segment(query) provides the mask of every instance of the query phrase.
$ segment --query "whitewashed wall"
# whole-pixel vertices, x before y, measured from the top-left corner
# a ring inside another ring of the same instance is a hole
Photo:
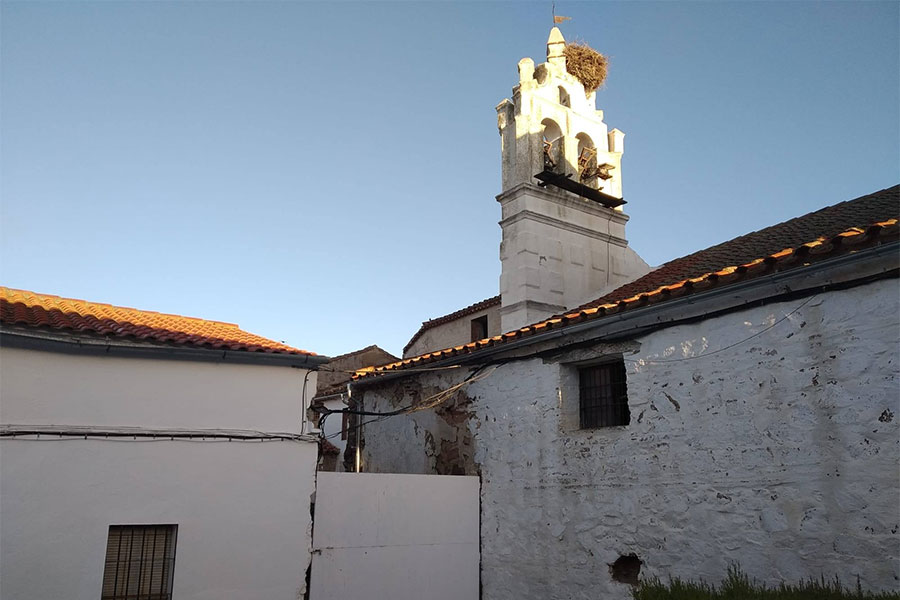
[[[100,595],[108,530],[110,524],[178,524],[173,591],[176,598],[203,600],[224,598],[295,599],[303,593],[311,543],[310,497],[314,491],[317,448],[315,442],[219,442],[50,439],[43,435],[41,440],[3,439],[0,443],[0,597],[4,600],[63,598],[94,600]],[[0,351],[0,421],[5,424],[135,426],[158,428],[233,428],[299,432],[304,370],[279,367],[73,356],[3,347]],[[306,384],[310,397],[315,387],[315,373]]]
[[[323,472],[318,475],[314,537],[315,552],[311,572],[311,600],[354,600],[358,599],[409,600],[477,600],[479,596],[479,483],[478,477],[452,477],[402,474],[398,475]]]
[[[738,561],[750,575],[768,583],[824,575],[872,589],[896,589],[900,578],[900,519],[896,502],[900,494],[898,368],[900,296],[896,279],[817,296],[781,324],[726,351],[709,354],[758,333],[800,305],[801,300],[759,307],[694,324],[669,328],[625,344],[582,350],[549,363],[536,359],[508,363],[486,379],[471,385],[456,409],[439,416],[430,411],[384,420],[366,429],[366,465],[370,470],[424,472],[434,469],[443,440],[471,435],[473,466],[482,473],[482,575],[484,598],[629,598],[629,586],[611,581],[608,567],[618,556],[634,552],[644,561],[641,575],[719,580],[730,563]],[[577,370],[568,363],[622,351],[627,359],[630,426],[584,431],[576,429]],[[407,382],[366,392],[367,408],[389,407],[388,399],[415,389]],[[424,387],[443,388],[466,374],[417,376]],[[452,426],[460,409],[472,415],[463,432]]]
[[[3,394],[0,423],[88,425],[105,426],[137,425],[154,428],[232,428],[300,432],[300,424],[305,415],[304,407],[316,392],[317,372],[311,372],[306,382],[306,400],[301,397],[306,370],[286,367],[188,361],[83,356],[0,347],[0,390]]]

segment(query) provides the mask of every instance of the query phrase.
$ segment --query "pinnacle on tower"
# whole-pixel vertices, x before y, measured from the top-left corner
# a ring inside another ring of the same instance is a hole
[[[566,65],[565,52],[566,42],[559,28],[554,26],[551,30],[548,38],[547,47],[547,61],[551,64],[559,66],[564,70]]]

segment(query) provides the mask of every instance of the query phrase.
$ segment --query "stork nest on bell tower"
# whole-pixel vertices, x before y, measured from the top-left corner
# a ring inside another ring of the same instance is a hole
[[[565,45],[564,54],[566,61],[566,70],[583,84],[587,96],[602,86],[607,76],[608,61],[607,57],[585,44],[573,43]]]

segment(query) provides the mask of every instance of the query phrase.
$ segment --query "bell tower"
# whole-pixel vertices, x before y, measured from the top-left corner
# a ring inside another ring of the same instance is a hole
[[[502,159],[502,193],[496,197],[502,208],[501,277],[501,329],[508,332],[587,302],[648,272],[650,267],[626,244],[625,225],[629,218],[623,211],[621,160],[624,148],[624,134],[615,128],[610,132],[603,120],[603,112],[596,109],[596,90],[588,90],[567,64],[566,42],[559,28],[552,27],[547,44],[547,61],[537,66],[529,57],[518,62],[519,81],[512,91],[512,99],[504,99],[497,107]]]

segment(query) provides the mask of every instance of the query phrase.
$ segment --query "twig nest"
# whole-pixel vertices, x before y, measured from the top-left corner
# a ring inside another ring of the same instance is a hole
[[[607,76],[608,61],[607,57],[585,44],[573,43],[566,45],[564,52],[566,60],[566,70],[583,84],[587,96],[602,86]]]

